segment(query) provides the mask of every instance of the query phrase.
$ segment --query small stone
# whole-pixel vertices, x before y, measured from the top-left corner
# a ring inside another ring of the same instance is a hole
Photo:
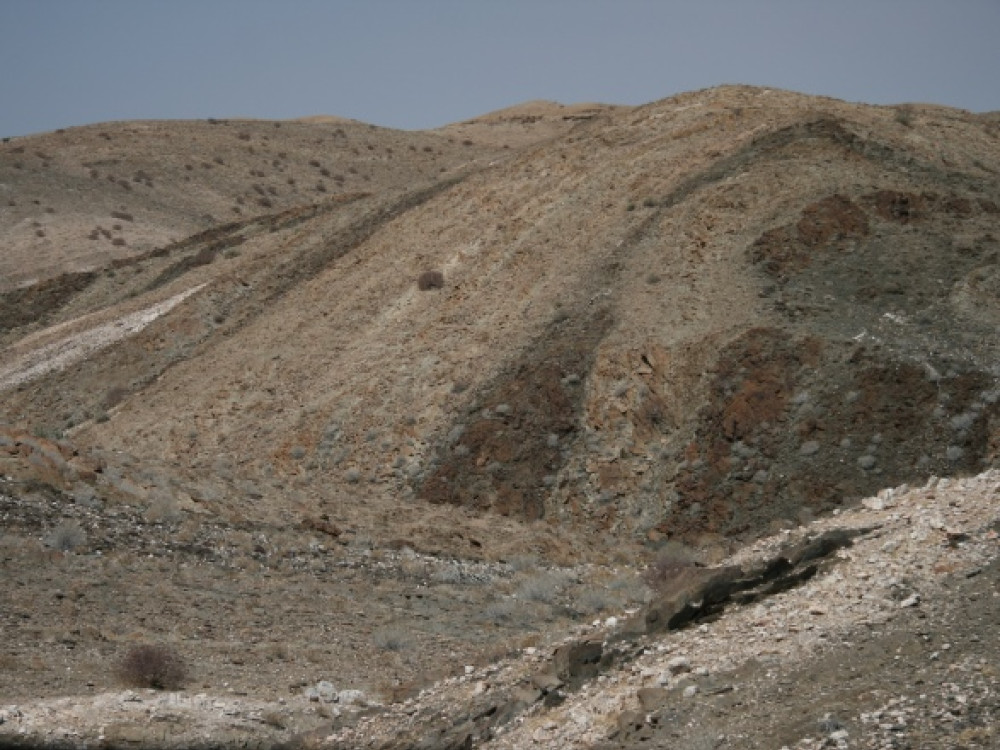
[[[968,541],[969,537],[967,533],[954,529],[945,528],[944,529],[948,543],[953,547],[958,545],[963,542]]]
[[[832,736],[833,733],[843,730],[843,724],[838,718],[827,712],[818,722],[818,727],[821,732]]]
[[[799,452],[801,456],[812,456],[819,452],[820,448],[820,442],[813,440],[804,442],[800,447]]]
[[[338,692],[337,694],[337,701],[342,704],[347,705],[352,705],[364,703],[365,694],[363,691],[355,689],[349,689]]]
[[[600,640],[583,640],[578,642],[571,643],[558,647],[553,655],[552,660],[555,673],[562,678],[579,678],[588,679],[597,675],[598,671],[598,666],[603,654],[603,646]]]
[[[468,665],[467,664],[464,668],[464,672],[467,676],[468,675],[472,674],[475,670],[474,666]]]
[[[633,711],[626,711],[619,715],[616,722],[619,730],[625,732],[634,731],[643,726],[645,722],[643,717],[639,712]]]
[[[689,685],[684,688],[682,693],[685,698],[692,698],[698,693],[699,689],[697,685]]]
[[[326,702],[333,702],[337,700],[337,691],[333,684],[328,681],[324,680],[317,683],[314,689],[319,698]]]
[[[527,686],[522,685],[514,689],[511,694],[511,701],[516,704],[520,704],[522,708],[529,706],[542,697],[541,691],[535,689]]]
[[[691,671],[691,665],[688,657],[678,656],[672,658],[668,661],[666,666],[670,673],[676,675],[681,673]]]
[[[900,603],[900,607],[905,608],[913,607],[917,606],[920,602],[920,598],[919,594],[914,593],[904,599]]]
[[[531,679],[531,684],[536,688],[546,693],[551,693],[563,686],[564,682],[555,675],[548,672],[545,672],[534,675]]]
[[[667,705],[670,699],[670,692],[664,688],[660,687],[658,688],[640,688],[636,694],[641,707],[644,711],[649,712],[657,711]]]

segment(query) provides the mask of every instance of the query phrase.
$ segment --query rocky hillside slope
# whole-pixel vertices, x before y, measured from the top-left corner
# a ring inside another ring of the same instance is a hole
[[[765,535],[806,526],[887,487],[983,474],[1000,462],[1000,181],[1000,120],[930,105],[873,107],[767,89],[722,86],[632,108],[531,103],[430,132],[406,133],[329,119],[289,122],[115,123],[11,140],[0,147],[0,466],[3,503],[7,654],[0,666],[0,697],[18,702],[111,689],[116,655],[135,642],[168,642],[196,660],[206,700],[226,691],[268,704],[326,681],[363,692],[371,706],[410,696],[441,674],[555,642],[583,619],[639,606],[651,596],[638,575],[660,550],[711,566]]]

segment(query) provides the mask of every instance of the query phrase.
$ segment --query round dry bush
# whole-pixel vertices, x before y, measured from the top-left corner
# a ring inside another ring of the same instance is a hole
[[[544,603],[552,603],[565,586],[566,582],[565,578],[559,574],[549,573],[543,573],[527,579],[522,583],[517,592],[517,599],[524,601],[534,601]]]
[[[87,539],[86,534],[76,521],[65,521],[54,528],[52,532],[45,538],[45,544],[49,547],[64,552],[70,552],[86,544]]]
[[[408,629],[398,625],[391,625],[379,629],[373,632],[372,638],[376,646],[382,650],[391,651],[401,651],[408,647],[410,643],[410,635]]]
[[[444,277],[442,272],[435,270],[429,270],[422,273],[418,278],[418,288],[422,291],[426,291],[432,289],[442,288],[444,285]]]
[[[117,673],[120,680],[125,684],[132,687],[165,690],[176,690],[182,688],[187,679],[188,673],[187,667],[181,656],[171,647],[160,645],[139,645],[130,649],[118,667]]]

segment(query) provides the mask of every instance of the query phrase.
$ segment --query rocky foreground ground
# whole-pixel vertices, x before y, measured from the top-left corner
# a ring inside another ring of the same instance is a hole
[[[647,604],[579,625],[485,666],[470,665],[400,702],[321,681],[270,701],[226,691],[107,690],[96,694],[28,699],[0,708],[0,744],[55,747],[145,747],[502,748],[545,747],[590,748],[674,747],[709,748],[989,748],[1000,744],[996,728],[1000,710],[1000,654],[993,630],[1000,614],[1000,471],[963,479],[931,479],[924,487],[887,489],[853,509],[762,540],[713,567],[676,567]]]

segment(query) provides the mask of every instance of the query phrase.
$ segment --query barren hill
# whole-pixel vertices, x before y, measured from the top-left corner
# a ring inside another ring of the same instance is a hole
[[[107,661],[133,641],[168,641],[200,661],[206,692],[229,688],[263,701],[327,678],[387,700],[412,694],[440,670],[500,657],[516,645],[550,643],[587,617],[645,600],[638,573],[664,546],[705,564],[720,562],[765,535],[807,525],[887,487],[982,474],[1000,462],[1000,239],[1000,130],[996,118],[927,105],[873,107],[767,89],[722,86],[632,108],[534,102],[429,132],[405,133],[337,120],[116,123],[17,139],[0,146],[0,389],[0,469],[7,475],[3,558],[10,601],[3,628],[18,635],[0,672],[0,700],[107,690]],[[83,534],[73,554],[49,553],[43,543],[69,521]],[[55,602],[33,601],[39,586],[63,593]],[[406,647],[389,643],[392,628],[404,630]]]

